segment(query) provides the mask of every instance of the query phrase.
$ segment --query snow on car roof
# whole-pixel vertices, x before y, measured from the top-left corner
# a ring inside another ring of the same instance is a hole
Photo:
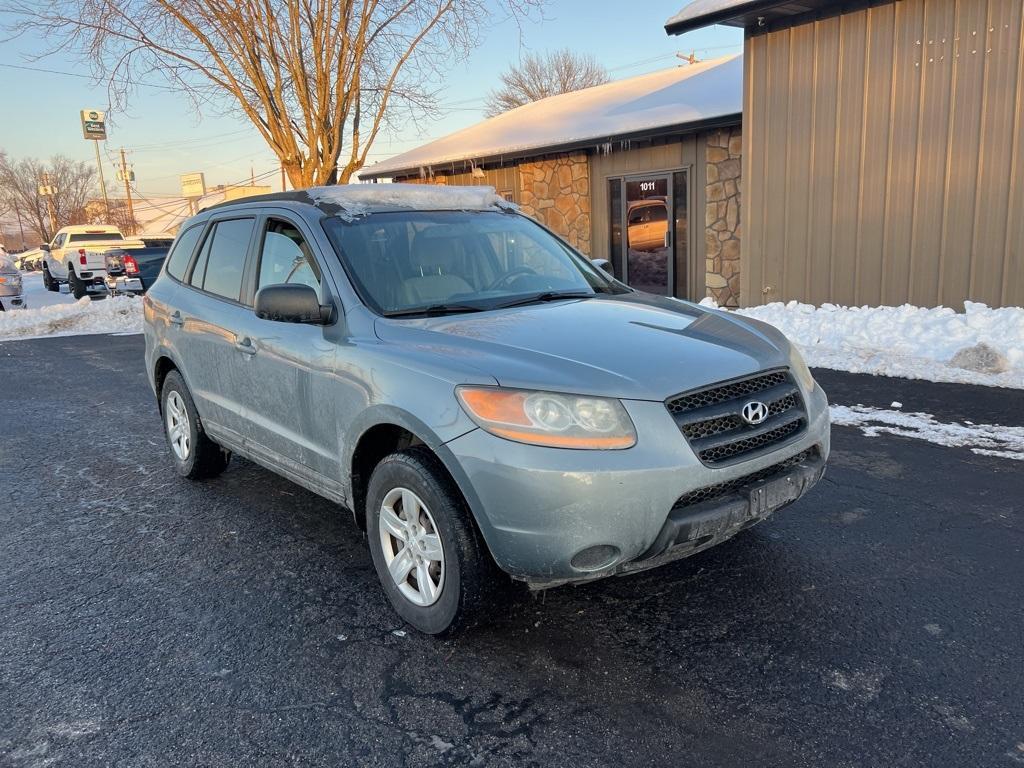
[[[444,186],[417,184],[350,184],[345,185],[314,187],[306,191],[316,205],[336,205],[342,210],[337,214],[343,219],[352,220],[373,210],[398,207],[416,210],[480,210],[494,208],[515,208],[513,204],[498,195],[493,186]]]
[[[479,160],[591,141],[602,144],[618,136],[740,114],[742,107],[742,57],[738,54],[692,65],[676,67],[551,97],[517,108],[366,168],[360,174],[362,178],[394,175],[399,171],[409,172],[449,163]]]

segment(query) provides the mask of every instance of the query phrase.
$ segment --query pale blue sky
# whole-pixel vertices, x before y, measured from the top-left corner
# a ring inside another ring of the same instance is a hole
[[[663,22],[683,5],[686,0],[643,0],[631,3],[610,3],[587,0],[552,0],[541,23],[527,23],[522,29],[522,46],[512,23],[498,24],[486,33],[483,44],[465,61],[443,74],[444,89],[440,100],[449,107],[442,119],[402,129],[394,136],[382,136],[372,150],[371,163],[481,120],[483,99],[507,65],[517,60],[523,50],[541,50],[564,47],[594,55],[618,79],[673,66],[675,53],[695,50],[702,59],[741,51],[742,32],[731,28],[715,27],[672,38],[664,34]],[[116,115],[103,149],[108,186],[115,188],[112,155],[123,145],[133,161],[139,190],[146,195],[178,195],[178,175],[193,171],[205,172],[208,185],[238,182],[249,177],[251,165],[257,175],[277,169],[277,161],[258,135],[239,119],[197,114],[186,99],[164,89],[143,88],[138,91],[126,114]],[[87,78],[17,69],[12,65],[81,73],[81,65],[64,53],[32,62],[25,55],[46,49],[46,41],[21,39],[0,44],[0,65],[6,113],[0,125],[0,146],[13,156],[48,156],[57,152],[94,163],[93,146],[81,137],[78,114],[80,108],[106,108],[106,87],[93,85]],[[270,174],[267,183],[279,184],[279,174]]]

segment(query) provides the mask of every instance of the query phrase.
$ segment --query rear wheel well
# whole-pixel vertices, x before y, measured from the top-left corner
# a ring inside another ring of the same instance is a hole
[[[365,516],[362,512],[365,505],[366,495],[370,477],[381,460],[392,453],[417,445],[425,445],[423,441],[409,430],[394,424],[378,424],[363,433],[354,450],[351,463],[352,499],[353,514],[357,524],[365,530]]]
[[[178,369],[171,359],[165,356],[161,356],[156,363],[154,371],[154,377],[155,391],[159,406],[162,411],[162,404],[161,397],[163,384],[168,374]]]

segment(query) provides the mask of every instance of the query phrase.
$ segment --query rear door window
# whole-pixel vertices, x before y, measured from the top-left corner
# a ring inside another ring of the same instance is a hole
[[[204,244],[191,276],[191,284],[207,292],[239,302],[247,252],[254,224],[254,218],[228,220],[217,222]]]
[[[202,224],[189,228],[178,236],[167,259],[167,272],[176,279],[182,280],[203,229]]]

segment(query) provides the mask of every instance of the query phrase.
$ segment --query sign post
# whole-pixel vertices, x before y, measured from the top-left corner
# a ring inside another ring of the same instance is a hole
[[[109,224],[110,214],[110,209],[98,144],[102,140],[106,140],[105,115],[103,111],[84,109],[80,113],[84,139],[93,141],[95,150],[97,166],[107,219]]]
[[[190,215],[194,214],[195,201],[206,195],[205,178],[203,173],[198,172],[196,173],[191,173],[180,176],[181,191],[182,197],[188,199],[189,205]]]

